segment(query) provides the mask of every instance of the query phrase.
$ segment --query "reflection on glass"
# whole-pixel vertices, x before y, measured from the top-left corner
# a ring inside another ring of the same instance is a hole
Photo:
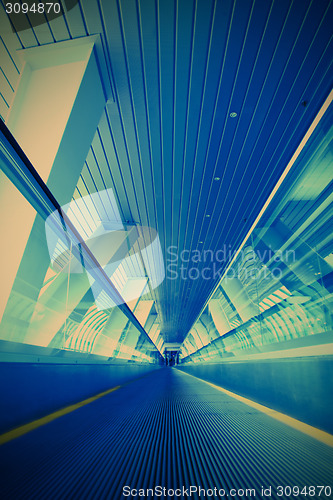
[[[332,190],[333,128],[330,123],[333,110],[329,110],[317,128],[314,137],[282,184],[257,225],[225,275],[205,308],[192,328],[181,349],[183,362],[212,361],[227,357],[264,352],[272,345],[290,341],[313,335],[313,345],[324,342],[322,335],[332,330],[333,247],[332,224],[333,217]]]
[[[159,360],[160,355],[153,341],[159,340],[153,327],[157,317],[153,301],[147,293],[147,279],[145,270],[140,258],[139,238],[143,239],[144,229],[138,234],[128,258],[120,259],[113,267],[109,265],[99,266],[92,253],[85,249],[79,234],[67,227],[64,232],[64,221],[59,217],[54,217],[46,232],[45,220],[0,171],[2,183],[2,201],[7,200],[8,218],[2,224],[2,237],[13,246],[10,252],[7,246],[3,248],[2,262],[8,267],[7,285],[12,278],[12,285],[1,296],[2,316],[0,326],[0,341],[11,342],[17,352],[23,352],[26,344],[48,348],[48,355],[56,354],[60,350],[87,356],[101,356],[109,360],[154,363]],[[131,319],[117,304],[134,313],[140,325],[133,323]],[[121,244],[128,249],[129,230],[122,235]],[[108,242],[108,252],[113,256],[114,245],[120,239],[114,238],[112,242]],[[50,241],[55,245],[50,253]],[[139,325],[146,326],[148,334]],[[155,336],[149,335],[150,329]]]

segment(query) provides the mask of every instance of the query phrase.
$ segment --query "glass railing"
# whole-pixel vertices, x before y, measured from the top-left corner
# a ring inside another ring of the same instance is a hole
[[[138,307],[147,279],[127,279],[124,270],[118,276],[112,277],[119,265],[112,267],[112,273],[107,267],[100,264],[72,221],[66,217],[31,167],[27,169],[19,149],[15,150],[15,141],[9,142],[4,134],[1,141],[0,160],[1,246],[0,256],[2,264],[1,291],[0,340],[3,346],[9,342],[23,346],[30,345],[48,348],[48,352],[64,351],[98,356],[112,360],[152,363],[160,360],[160,354],[141,324],[146,322],[148,315],[141,304],[141,323],[132,312]],[[50,250],[50,241],[54,242],[54,252]],[[126,287],[127,298],[123,299],[122,294]],[[135,290],[131,293],[130,286],[134,283]],[[121,237],[126,240],[126,234]]]

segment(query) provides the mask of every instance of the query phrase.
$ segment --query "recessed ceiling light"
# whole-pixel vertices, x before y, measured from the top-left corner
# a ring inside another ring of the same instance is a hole
[[[230,117],[235,118],[237,115],[237,113],[235,112],[231,112],[230,115]]]
[[[221,180],[221,178],[219,177],[214,177],[214,180],[217,181]]]

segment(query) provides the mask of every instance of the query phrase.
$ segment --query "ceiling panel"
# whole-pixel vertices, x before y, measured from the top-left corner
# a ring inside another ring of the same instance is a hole
[[[225,247],[231,252],[236,250],[265,202],[332,86],[332,40],[333,6],[330,0],[82,0],[63,17],[16,35],[3,29],[0,42],[3,79],[2,94],[9,104],[21,68],[15,49],[100,33],[97,50],[101,61],[101,72],[115,95],[106,106],[79,181],[75,197],[106,188],[112,188],[123,220],[151,226],[157,230],[167,266],[168,248],[174,246],[179,257],[182,250],[216,251]],[[181,342],[195,320],[218,279],[172,279],[168,272],[165,281],[151,293],[160,314],[160,328],[167,342]],[[201,271],[210,262],[184,263],[185,268]],[[1,6],[1,23],[7,23]],[[6,106],[3,102],[2,113],[5,118]]]

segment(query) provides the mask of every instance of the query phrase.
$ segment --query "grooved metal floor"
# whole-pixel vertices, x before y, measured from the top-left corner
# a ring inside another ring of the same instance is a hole
[[[174,369],[165,368],[141,378],[90,404],[0,447],[1,499],[122,499],[122,487],[127,485],[133,488],[153,488],[158,485],[169,488],[180,488],[195,485],[204,488],[224,488],[227,494],[233,488],[255,488],[257,498],[261,498],[261,487],[273,486],[271,498],[282,498],[276,495],[275,486],[332,485],[333,449],[216,390],[203,382]],[[170,496],[155,497],[150,494],[149,498],[170,498]],[[196,493],[191,498],[199,498]]]

